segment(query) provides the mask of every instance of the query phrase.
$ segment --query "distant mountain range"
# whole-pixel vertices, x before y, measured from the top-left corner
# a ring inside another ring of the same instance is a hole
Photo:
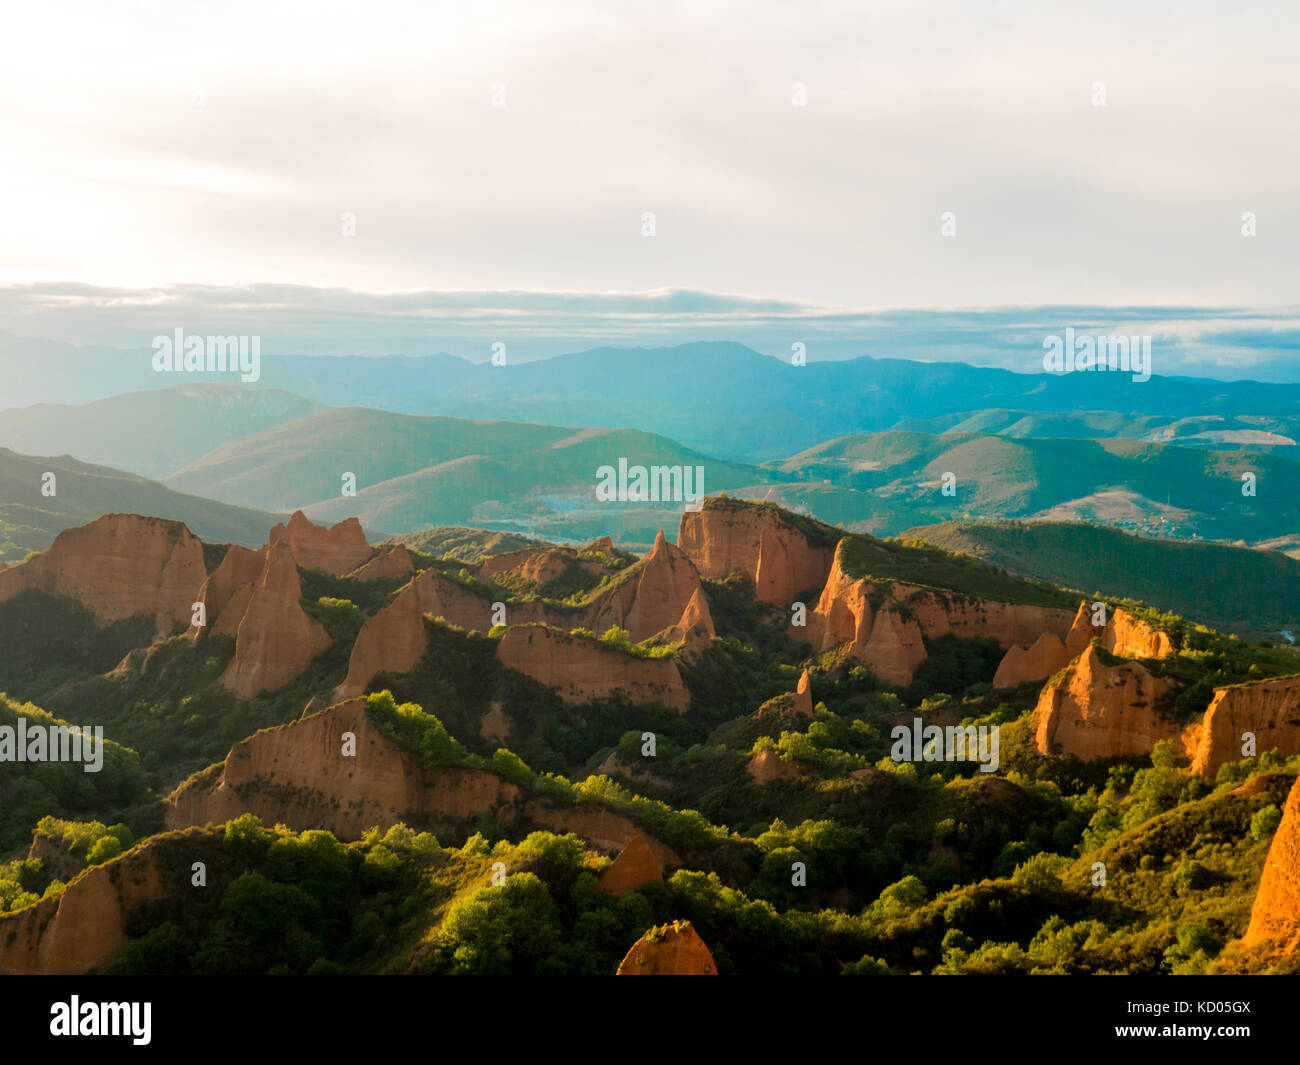
[[[1123,373],[1024,374],[957,363],[930,363],[868,357],[795,366],[733,343],[711,342],[666,348],[598,349],[520,364],[475,364],[447,355],[380,358],[264,355],[260,381],[243,389],[279,389],[324,405],[363,405],[397,412],[610,428],[633,427],[672,438],[701,452],[746,463],[783,458],[838,436],[960,416],[952,425],[985,410],[1048,415],[1047,435],[1145,435],[1181,419],[1225,417],[1224,430],[1288,434],[1300,414],[1300,385],[1153,376],[1142,383]],[[152,370],[149,350],[90,349],[0,335],[0,367],[10,405],[81,402],[130,391],[233,378],[202,374],[158,374]],[[1088,417],[1066,432],[1055,432],[1050,420],[1067,412],[1101,412],[1097,431],[1088,430]],[[1121,412],[1113,431],[1103,427],[1109,412]]]
[[[55,457],[33,457],[0,448],[0,562],[20,561],[29,551],[46,549],[60,530],[87,522],[107,513],[124,512],[183,521],[199,536],[211,542],[232,542],[255,548],[265,542],[271,526],[283,516],[181,493],[135,474],[83,462],[66,455]],[[52,496],[42,493],[46,483],[53,487]]]
[[[206,537],[260,543],[272,516],[300,508],[322,523],[356,515],[375,538],[454,524],[569,542],[608,534],[628,546],[649,545],[658,529],[674,527],[684,502],[596,501],[597,469],[618,464],[704,469],[704,491],[765,500],[855,531],[892,536],[915,526],[988,519],[1089,522],[1167,538],[1274,543],[1289,551],[1300,528],[1299,386],[1163,378],[1137,383],[1115,374],[1025,375],[961,365],[866,359],[792,366],[735,344],[711,343],[664,349],[598,350],[518,365],[474,365],[455,358],[268,358],[257,386],[178,375],[122,373],[119,380],[156,385],[79,405],[64,403],[0,410],[0,447],[12,448],[0,464],[0,516],[6,531],[5,557],[44,545],[61,527],[117,508],[195,521]],[[68,375],[71,390],[104,380],[105,352],[54,345],[5,382],[60,392],[49,376]],[[37,468],[64,471],[77,496],[40,497]],[[0,337],[0,366],[15,359],[14,338]]]

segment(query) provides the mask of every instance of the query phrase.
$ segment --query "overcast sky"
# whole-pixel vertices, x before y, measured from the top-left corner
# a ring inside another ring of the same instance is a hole
[[[0,189],[6,209],[0,283],[83,282],[111,286],[280,283],[382,293],[434,290],[637,293],[669,288],[807,303],[839,310],[1088,304],[1271,307],[1295,303],[1299,285],[1300,64],[1295,57],[1300,5],[1285,3],[1041,3],[948,2],[790,3],[327,2],[279,0],[94,4],[46,1],[7,10],[0,81]],[[1256,212],[1258,236],[1240,235],[1244,211]],[[956,213],[956,236],[941,236],[941,215]],[[341,235],[343,212],[356,213],[356,236]],[[656,236],[642,236],[645,211],[655,212]],[[805,85],[806,107],[793,106],[795,82]]]

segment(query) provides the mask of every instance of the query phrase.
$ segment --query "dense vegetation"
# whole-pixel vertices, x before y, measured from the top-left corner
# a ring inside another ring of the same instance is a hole
[[[1037,754],[1032,730],[1037,686],[996,692],[990,684],[1003,652],[991,639],[927,639],[927,659],[907,689],[890,688],[851,658],[791,641],[783,613],[756,601],[744,576],[703,582],[719,638],[699,656],[676,661],[694,702],[690,712],[612,702],[579,707],[497,662],[498,635],[426,619],[427,651],[410,674],[375,677],[366,700],[370,723],[432,775],[454,766],[494,773],[553,810],[602,809],[632,821],[680,856],[682,867],[618,900],[597,885],[608,859],[582,840],[483,812],[459,822],[401,825],[344,842],[323,831],[292,832],[245,816],[219,829],[161,833],[160,795],[258,729],[291,722],[344,679],[350,647],[363,622],[390,601],[402,580],[367,583],[303,572],[303,608],[329,631],[333,645],[284,690],[241,701],[215,684],[234,652],[230,636],[163,639],[111,670],[141,636],[128,622],[104,631],[63,603],[26,623],[18,607],[49,606],[29,599],[0,604],[0,626],[23,650],[3,680],[38,696],[45,710],[0,699],[0,724],[58,714],[75,724],[104,724],[110,741],[102,774],[63,764],[6,765],[0,783],[0,911],[33,906],[101,862],[134,862],[146,848],[168,871],[165,896],[131,914],[132,945],[110,968],[153,973],[609,973],[646,928],[689,918],[726,974],[1185,973],[1262,968],[1230,944],[1243,934],[1262,864],[1300,760],[1265,752],[1201,779],[1165,744],[1146,757],[1088,763]],[[1170,632],[1176,654],[1147,666],[1180,682],[1164,712],[1189,720],[1202,711],[1216,686],[1297,672],[1292,651],[1230,637],[1138,602],[1114,600]],[[843,549],[853,574],[1002,600],[1074,607],[1076,596],[930,545],[852,537]],[[627,555],[580,557],[542,590],[509,580],[486,585],[463,558],[428,559],[415,557],[476,593],[574,607],[631,575]],[[973,761],[895,761],[891,731],[914,718],[999,729],[999,764],[990,774]],[[581,634],[625,655],[669,655],[616,629]],[[811,668],[813,716],[796,714],[793,693],[803,667]],[[806,517],[782,518],[828,544],[844,534]],[[760,758],[781,773],[761,784],[752,771]],[[482,727],[489,714],[505,724],[504,739]],[[205,863],[206,884],[191,884],[193,863]]]

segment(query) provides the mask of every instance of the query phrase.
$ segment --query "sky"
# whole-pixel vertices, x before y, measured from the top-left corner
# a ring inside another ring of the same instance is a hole
[[[99,325],[72,313],[39,333],[74,342],[126,343],[114,300],[176,308],[160,291],[274,316],[288,302],[320,328],[322,307],[404,307],[410,342],[454,348],[463,323],[480,313],[492,322],[465,347],[545,309],[546,319],[531,336],[621,337],[616,303],[631,303],[673,329],[692,325],[682,300],[764,320],[775,305],[843,327],[826,352],[860,353],[882,312],[1062,306],[1197,309],[1263,309],[1292,336],[1300,278],[1299,142],[1286,123],[1300,108],[1300,67],[1292,57],[1300,10],[1294,3],[1019,3],[973,2],[787,3],[291,2],[69,4],[53,0],[8,11],[0,90],[0,193],[7,207],[0,285],[0,329],[19,333],[50,317],[49,293],[93,294]],[[1243,213],[1254,214],[1255,236],[1242,236]],[[1217,356],[1232,364],[1249,345]]]

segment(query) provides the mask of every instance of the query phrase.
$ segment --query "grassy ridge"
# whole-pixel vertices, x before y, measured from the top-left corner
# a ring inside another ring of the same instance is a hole
[[[1094,594],[1135,598],[1213,627],[1242,632],[1277,632],[1300,623],[1300,562],[1276,552],[1216,544],[1182,542],[1138,537],[1119,530],[1079,523],[951,522],[909,530],[908,536],[944,549],[972,555],[1015,573]]]

